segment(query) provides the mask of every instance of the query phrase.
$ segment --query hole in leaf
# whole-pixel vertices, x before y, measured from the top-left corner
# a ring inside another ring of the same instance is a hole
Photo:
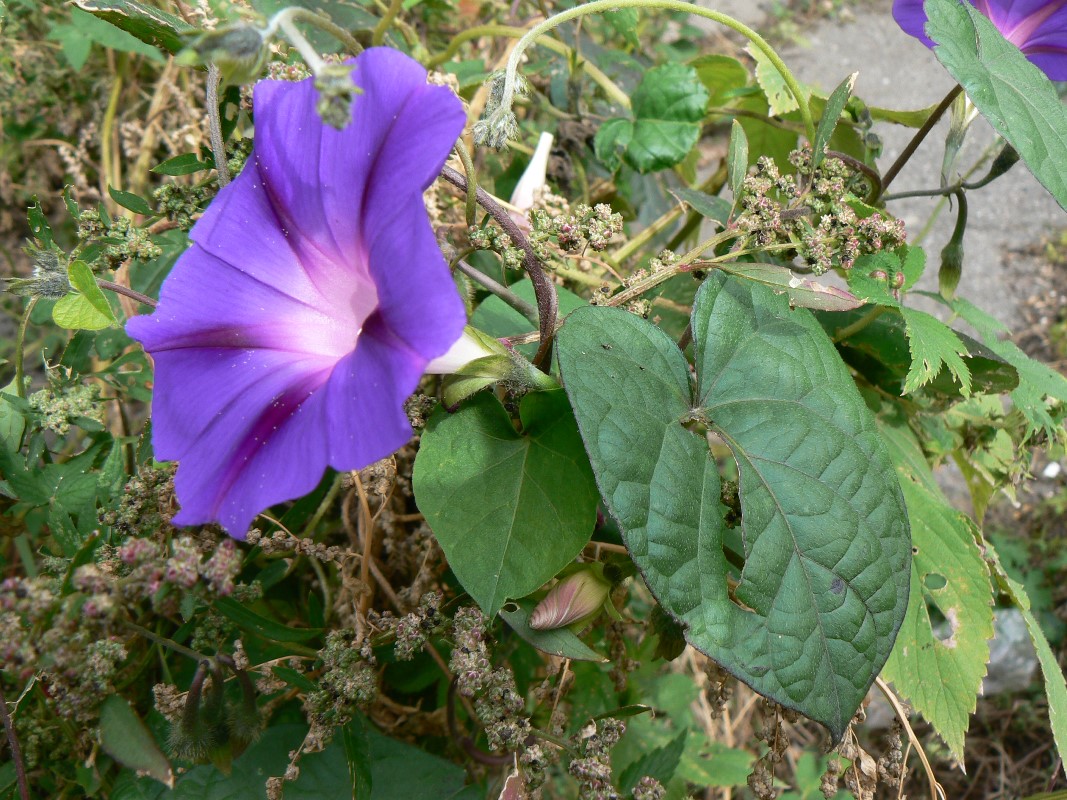
[[[923,577],[923,580],[925,587],[930,590],[937,590],[947,586],[947,581],[945,577],[937,573],[929,573]]]
[[[958,614],[955,608],[948,609],[947,613],[943,613],[937,605],[928,599],[926,605],[930,620],[932,632],[942,644],[950,648],[955,647],[956,641],[955,634],[959,626]]]

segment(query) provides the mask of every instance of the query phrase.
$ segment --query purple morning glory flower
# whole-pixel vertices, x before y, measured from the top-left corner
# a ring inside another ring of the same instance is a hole
[[[173,521],[180,525],[216,521],[242,539],[255,516],[270,505],[306,494],[318,484],[327,466],[340,470],[359,469],[399,449],[413,434],[402,406],[432,362],[467,347],[465,308],[431,228],[421,195],[438,174],[466,121],[461,103],[447,88],[428,85],[426,71],[406,54],[379,47],[355,58],[352,79],[363,91],[353,102],[352,122],[341,132],[325,125],[316,112],[317,93],[310,79],[297,83],[263,81],[255,87],[255,144],[243,173],[219,193],[191,233],[192,247],[181,256],[163,286],[155,313],[129,320],[127,330],[154,357],[153,443],[157,459],[179,461],[175,484],[181,510]]]
[[[967,0],[979,11],[990,19],[1006,39],[1019,47],[1024,54],[1052,80],[1067,80],[1067,0]],[[907,33],[919,39],[930,48],[935,44],[926,36],[924,28],[927,18],[922,0],[894,0],[893,15],[900,27]]]

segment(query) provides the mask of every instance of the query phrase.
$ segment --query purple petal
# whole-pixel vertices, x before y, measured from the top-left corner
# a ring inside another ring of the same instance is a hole
[[[363,91],[353,102],[353,122],[342,132],[324,126],[316,113],[313,83],[262,82],[255,89],[256,144],[244,171],[220,193],[190,235],[194,245],[181,257],[163,286],[159,307],[151,316],[131,319],[126,328],[156,359],[153,437],[157,458],[180,461],[175,485],[182,510],[175,520],[180,525],[217,520],[235,535],[243,535],[256,514],[268,506],[310,492],[328,465],[340,470],[358,469],[400,448],[412,433],[402,407],[429,361],[442,354],[460,337],[465,321],[465,308],[432,233],[421,194],[436,176],[466,121],[460,103],[446,88],[427,86],[425,70],[402,53],[381,48],[366,51],[355,62],[353,78]]]
[[[906,33],[920,40],[928,47],[933,47],[935,43],[925,34],[925,25],[927,21],[927,17],[922,0],[894,0],[892,12],[896,22]]]

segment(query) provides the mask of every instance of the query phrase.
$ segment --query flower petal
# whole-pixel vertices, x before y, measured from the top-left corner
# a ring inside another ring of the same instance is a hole
[[[927,21],[927,17],[922,0],[894,0],[892,12],[896,22],[905,32],[921,41],[928,47],[933,47],[935,43],[925,34],[925,25]]]
[[[459,101],[447,88],[428,86],[423,68],[399,52],[381,48],[365,51],[354,63],[353,77],[363,91],[354,102],[353,122],[342,132],[325,127],[315,111],[316,93],[310,80],[299,83],[263,82],[255,90],[256,136],[253,153],[241,174],[219,194],[190,235],[194,245],[180,258],[165,283],[155,313],[128,321],[127,329],[156,358],[153,440],[158,458],[180,461],[175,486],[182,509],[174,521],[181,525],[217,521],[239,536],[263,508],[311,491],[328,465],[344,470],[361,468],[401,447],[412,433],[402,408],[430,360],[446,352],[462,333],[466,311],[428,221],[421,194],[439,171],[466,119]]]

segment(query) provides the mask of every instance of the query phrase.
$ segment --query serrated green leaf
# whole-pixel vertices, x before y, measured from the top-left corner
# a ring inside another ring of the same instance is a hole
[[[415,463],[413,481],[416,502],[438,540],[457,579],[487,615],[494,616],[508,599],[522,597],[539,588],[575,558],[591,537],[599,498],[565,394],[559,390],[527,394],[520,405],[523,434],[518,434],[501,403],[491,394],[478,394],[452,415],[439,409],[428,422]]]
[[[761,693],[822,723],[839,739],[888,655],[905,610],[910,572],[910,540],[904,504],[890,459],[872,418],[847,371],[809,311],[789,309],[788,300],[765,287],[715,274],[704,281],[691,316],[698,386],[694,394],[685,357],[662,331],[630,314],[607,308],[578,309],[563,325],[558,336],[559,364],[602,494],[644,579],[663,607],[687,626],[687,640]],[[739,471],[745,565],[735,590],[730,590],[723,543],[726,533],[718,467],[703,433],[686,428],[704,425],[730,447]]]
[[[634,118],[633,134],[624,156],[628,164],[643,173],[668,168],[681,162],[697,142],[709,95],[692,67],[674,63],[669,63],[647,70],[632,97],[632,111]]]
[[[1049,708],[1049,716],[1056,748],[1062,759],[1067,753],[1067,682],[1058,660],[1031,609],[1030,600],[1023,585],[1011,578],[1002,565],[992,544],[985,541],[986,552],[999,584],[1022,614],[1042,671]]]
[[[118,27],[75,6],[71,11],[71,22],[54,25],[48,36],[49,39],[59,41],[70,64],[76,70],[80,70],[88,56],[90,45],[94,43],[110,49],[144,56],[161,63],[164,59],[157,49]]]
[[[535,630],[529,627],[528,620],[538,602],[529,597],[509,603],[499,614],[509,626],[523,639],[535,648],[543,652],[573,660],[603,662],[609,660],[585,644],[571,629],[566,627],[550,630]]]
[[[992,21],[968,4],[952,0],[927,0],[926,34],[936,43],[935,54],[951,75],[962,85],[968,96],[992,127],[1015,148],[1032,173],[1063,207],[1067,209],[1067,111],[1054,85],[1040,69],[1028,61],[1016,45],[1008,42]]]
[[[734,262],[717,265],[719,269],[734,276],[759,283],[787,296],[793,306],[826,311],[845,311],[858,308],[863,305],[862,301],[847,291],[834,286],[823,284],[813,280],[794,275],[789,267],[771,264]]]
[[[799,109],[798,101],[793,95],[781,74],[763,51],[751,44],[746,47],[746,51],[754,60],[756,64],[755,74],[756,79],[766,98],[771,116],[780,116]],[[804,97],[804,102],[808,102],[808,98]]]
[[[974,712],[989,656],[988,640],[993,637],[993,596],[988,571],[976,540],[977,530],[971,520],[951,507],[941,493],[913,435],[908,430],[884,425],[882,429],[898,472],[911,523],[914,550],[909,607],[893,650],[882,674],[929,721],[961,764],[970,714]],[[934,632],[929,610],[931,605],[937,608],[949,625],[948,631]]]
[[[155,213],[153,208],[144,198],[132,193],[119,190],[109,185],[108,190],[110,197],[120,206],[141,215],[150,216]]]
[[[959,337],[952,329],[929,314],[910,308],[902,308],[901,312],[905,322],[912,362],[904,383],[903,392],[907,394],[936,379],[944,364],[960,386],[961,394],[966,397],[971,394],[971,378],[969,370],[963,358],[969,354]]]
[[[255,633],[267,639],[279,642],[302,642],[320,635],[323,630],[311,628],[294,628],[258,614],[230,597],[219,597],[213,603],[214,609],[244,629]]]
[[[148,775],[171,789],[174,785],[174,776],[170,764],[157,745],[152,735],[125,699],[117,695],[111,695],[101,705],[99,729],[102,748],[122,765]]]
[[[902,316],[896,313],[884,313],[859,330],[836,344],[847,363],[864,376],[867,381],[894,395],[902,394],[904,380],[912,365],[905,324]],[[995,394],[1010,392],[1019,385],[1019,373],[1012,365],[971,337],[956,332],[970,354],[964,360],[971,375],[973,392]],[[871,311],[872,307],[866,306],[854,311],[816,315],[829,335],[836,338],[841,330],[857,322]],[[936,379],[926,385],[923,390],[952,398],[959,398],[959,387],[947,369],[941,370]]]
[[[736,119],[731,122],[731,133],[729,141],[727,158],[728,174],[728,180],[735,202],[740,195],[744,180],[748,174],[749,160],[749,151],[747,138],[744,129]]]
[[[32,205],[27,208],[27,219],[32,236],[39,242],[41,247],[46,248],[50,246],[53,242],[53,233],[50,225],[38,199],[35,197]]]
[[[626,767],[619,779],[619,785],[625,794],[630,794],[642,776],[650,776],[665,786],[673,778],[684,752],[689,730],[684,729],[667,744],[652,750]]]
[[[75,0],[78,7],[130,34],[146,44],[161,48],[173,55],[179,52],[184,46],[181,34],[192,31],[193,27],[179,18],[149,5],[133,0]]]
[[[636,30],[639,19],[638,9],[634,8],[622,8],[604,12],[604,19],[618,36],[622,38],[630,47],[635,49],[641,47]]]
[[[850,97],[859,73],[855,72],[846,78],[834,91],[828,98],[817,128],[813,146],[812,169],[817,168],[825,156],[825,150],[831,139],[840,119],[841,114],[845,107]]]
[[[211,165],[200,160],[199,156],[194,153],[185,153],[171,158],[151,168],[151,172],[171,176],[183,176],[210,169]]]
[[[947,304],[977,330],[985,346],[1009,363],[1017,370],[1019,378],[1018,386],[1012,393],[1013,404],[1026,418],[1031,431],[1042,430],[1052,441],[1063,435],[1062,426],[1064,403],[1067,403],[1067,378],[1046,365],[1031,359],[1013,342],[999,339],[998,335],[1006,330],[1000,322],[964,299],[957,297]],[[1054,418],[1050,407],[1053,403],[1058,407]],[[1054,403],[1046,402],[1046,398],[1052,398]]]
[[[633,135],[633,123],[626,119],[616,118],[605,121],[599,128],[594,138],[594,151],[597,158],[611,171],[618,169],[621,164],[622,157],[628,147]]]

